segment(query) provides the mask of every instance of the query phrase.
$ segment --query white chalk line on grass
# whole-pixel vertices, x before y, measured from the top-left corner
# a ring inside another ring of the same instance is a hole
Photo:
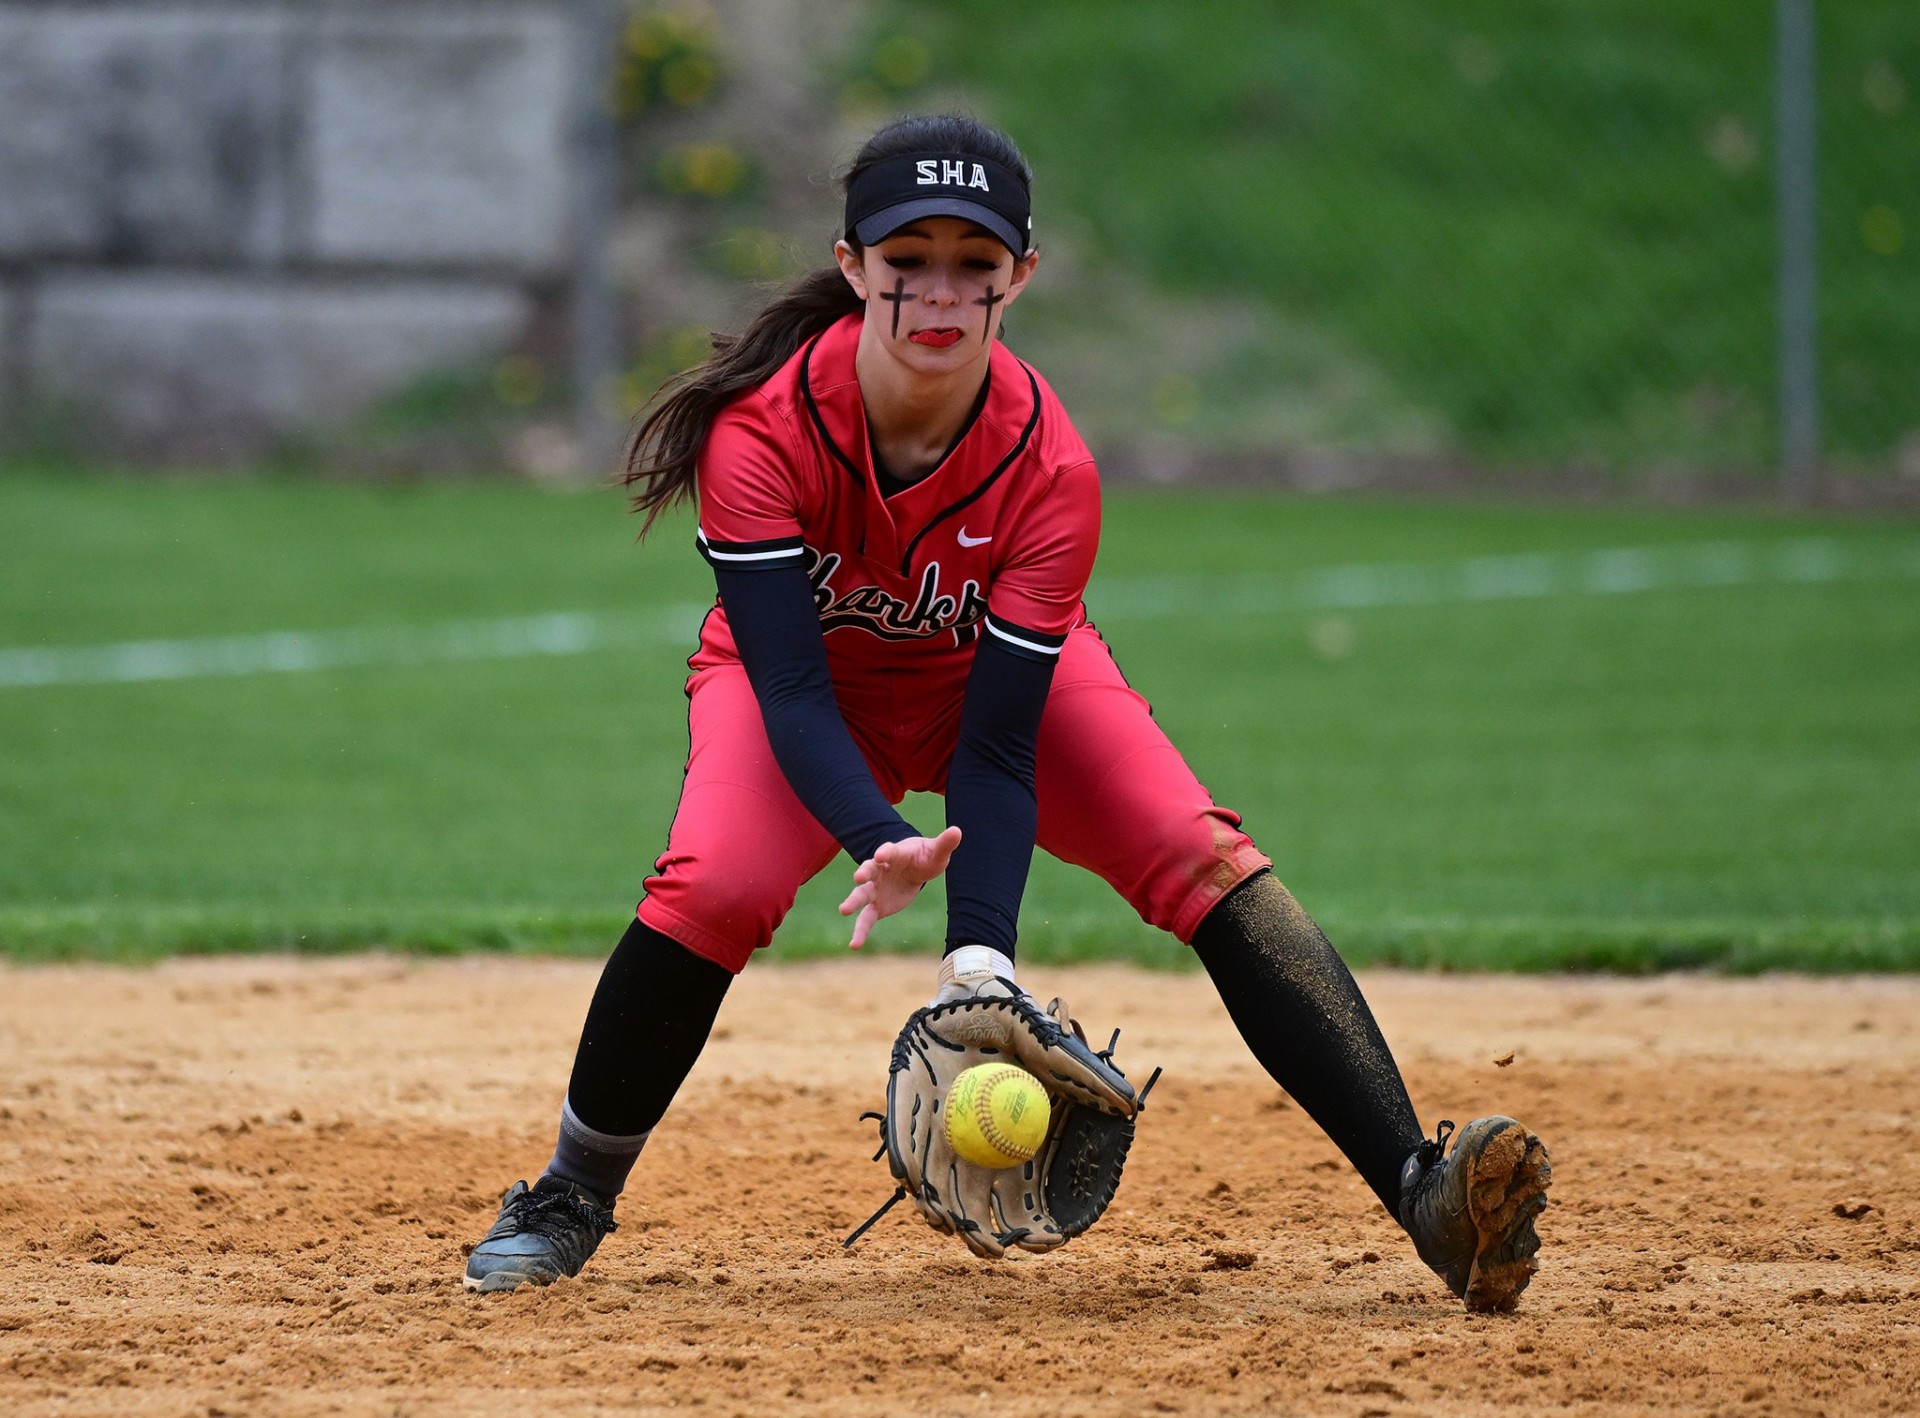
[[[482,620],[461,620],[400,627],[371,627],[324,631],[283,631],[237,636],[127,642],[94,646],[0,649],[0,688],[142,682],[300,672],[371,666],[412,666],[441,662],[572,655],[690,640],[706,606],[673,605],[630,616],[574,612]]]
[[[1657,590],[1738,586],[1762,583],[1813,584],[1852,580],[1920,578],[1920,542],[1847,543],[1825,537],[1759,542],[1711,542],[1602,549],[1583,553],[1544,552],[1485,556],[1438,564],[1390,563],[1335,566],[1286,575],[1271,573],[1220,575],[1179,574],[1096,583],[1088,595],[1089,608],[1098,616],[1136,618],[1204,611],[1249,614],[1451,604],[1583,595],[1617,595]]]
[[[1099,619],[1141,619],[1196,613],[1243,615],[1466,603],[1771,583],[1808,584],[1877,579],[1920,579],[1920,542],[1849,543],[1825,537],[1758,542],[1714,542],[1488,556],[1440,564],[1385,563],[1228,575],[1193,573],[1098,580],[1088,595],[1090,608]],[[87,646],[0,649],[0,689],[158,681],[577,654],[690,642],[707,604],[680,603],[633,613],[572,612],[399,626],[143,641]]]

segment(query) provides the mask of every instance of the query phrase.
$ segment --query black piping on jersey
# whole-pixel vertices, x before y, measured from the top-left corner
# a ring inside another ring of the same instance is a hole
[[[933,516],[909,542],[902,556],[901,576],[908,576],[913,555],[920,541],[943,521],[961,513],[986,493],[998,479],[1025,451],[1037,426],[1041,408],[1037,379],[1029,366],[1022,360],[1021,367],[1029,379],[1033,403],[1032,412],[1014,447],[982,482],[971,491]]]
[[[990,366],[974,402],[961,425],[934,464],[934,471],[949,458],[974,425],[985,406],[991,391],[992,375]],[[910,481],[898,478],[881,464],[877,450],[873,446],[871,423],[869,418],[868,427],[870,451],[876,481],[884,499],[905,492],[932,473],[924,474],[923,478]],[[890,490],[888,484],[894,485]]]
[[[1041,404],[1037,380],[1030,366],[1021,360],[1021,368],[1028,376],[1032,401],[1032,412],[1013,449],[977,487],[933,516],[910,541],[902,557],[900,574],[904,577],[910,574],[912,556],[919,542],[941,522],[963,511],[986,493],[1006,470],[1025,450],[1038,423]],[[823,336],[816,336],[803,353],[800,374],[800,384],[810,416],[821,439],[831,454],[862,489],[866,491],[866,479],[832,437],[812,391],[810,379],[810,362],[813,351]],[[976,408],[985,408],[983,399]],[[863,533],[861,551],[865,551]]]
[[[695,670],[694,661],[705,648],[707,630],[715,614],[721,613],[723,609],[716,594],[716,599],[703,616],[699,630],[695,638],[695,646],[685,661],[689,674],[688,678],[683,684],[683,694],[690,702],[692,697],[692,675]],[[691,726],[689,721],[688,730],[688,758],[682,762],[690,763],[692,741],[691,736]],[[683,767],[683,779],[686,771]]]
[[[1099,631],[1095,618],[1089,613],[1078,622],[1074,628],[1084,627],[1093,633],[1097,642],[1107,654],[1124,686],[1140,696],[1147,709],[1150,718],[1156,717],[1153,705],[1143,692],[1133,685],[1123,669],[1119,664],[1110,644]],[[1083,604],[1083,609],[1091,610]]]
[[[810,377],[810,363],[812,354],[823,336],[817,336],[807,346],[802,356],[799,381],[810,416],[819,434],[829,451],[864,492],[866,485],[863,475],[832,438],[813,394]]]

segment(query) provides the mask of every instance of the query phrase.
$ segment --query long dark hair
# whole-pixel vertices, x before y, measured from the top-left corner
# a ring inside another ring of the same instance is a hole
[[[659,401],[637,424],[626,443],[621,482],[632,491],[633,509],[643,515],[642,538],[664,510],[693,495],[696,460],[716,415],[737,396],[767,381],[802,345],[846,315],[864,308],[837,264],[807,274],[777,295],[739,335],[714,333],[710,358],[663,384]],[[1031,169],[1015,144],[1003,133],[971,117],[943,115],[907,117],[882,129],[866,142],[842,179],[842,190],[867,167],[890,157],[923,152],[955,152],[994,161],[1031,183]]]

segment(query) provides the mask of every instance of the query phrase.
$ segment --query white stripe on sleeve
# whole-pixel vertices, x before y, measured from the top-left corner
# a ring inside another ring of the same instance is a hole
[[[1061,653],[1063,645],[1049,645],[1009,633],[998,625],[990,615],[984,623],[990,633],[1009,643],[1039,653],[1055,657]]]

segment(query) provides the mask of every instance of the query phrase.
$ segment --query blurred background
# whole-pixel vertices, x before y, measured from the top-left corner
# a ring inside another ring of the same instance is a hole
[[[897,6],[757,0],[660,8],[611,0],[431,0],[400,4],[60,4],[0,3],[0,346],[12,449],[167,460],[309,457],[401,472],[437,467],[596,475],[606,461],[568,407],[584,378],[616,424],[777,280],[823,261],[838,213],[832,178],[868,131],[899,111],[963,107],[1008,126],[1033,157],[1049,277],[1017,332],[1065,385],[1117,478],[1350,480],[1484,469],[1754,475],[1783,466],[1920,481],[1919,100],[1913,8],[1890,0],[1633,0],[1601,9],[1551,0],[1325,3],[1026,7],[976,0]]]
[[[1313,0],[1132,4],[850,0],[334,0],[326,5],[0,0],[0,948],[23,954],[365,944],[605,949],[666,831],[685,742],[677,669],[710,588],[675,522],[641,552],[605,478],[633,413],[782,281],[826,260],[840,209],[834,177],[869,132],[900,112],[963,108],[1005,126],[1033,160],[1042,276],[1007,337],[1052,380],[1099,456],[1111,499],[1093,606],[1172,733],[1358,957],[1458,964],[1913,964],[1920,939],[1920,11],[1902,0]],[[1166,954],[1102,889],[1048,862],[1036,874],[1028,932],[1038,950]],[[822,889],[806,897],[783,945],[824,950],[838,933]],[[897,943],[938,939],[931,909]]]

